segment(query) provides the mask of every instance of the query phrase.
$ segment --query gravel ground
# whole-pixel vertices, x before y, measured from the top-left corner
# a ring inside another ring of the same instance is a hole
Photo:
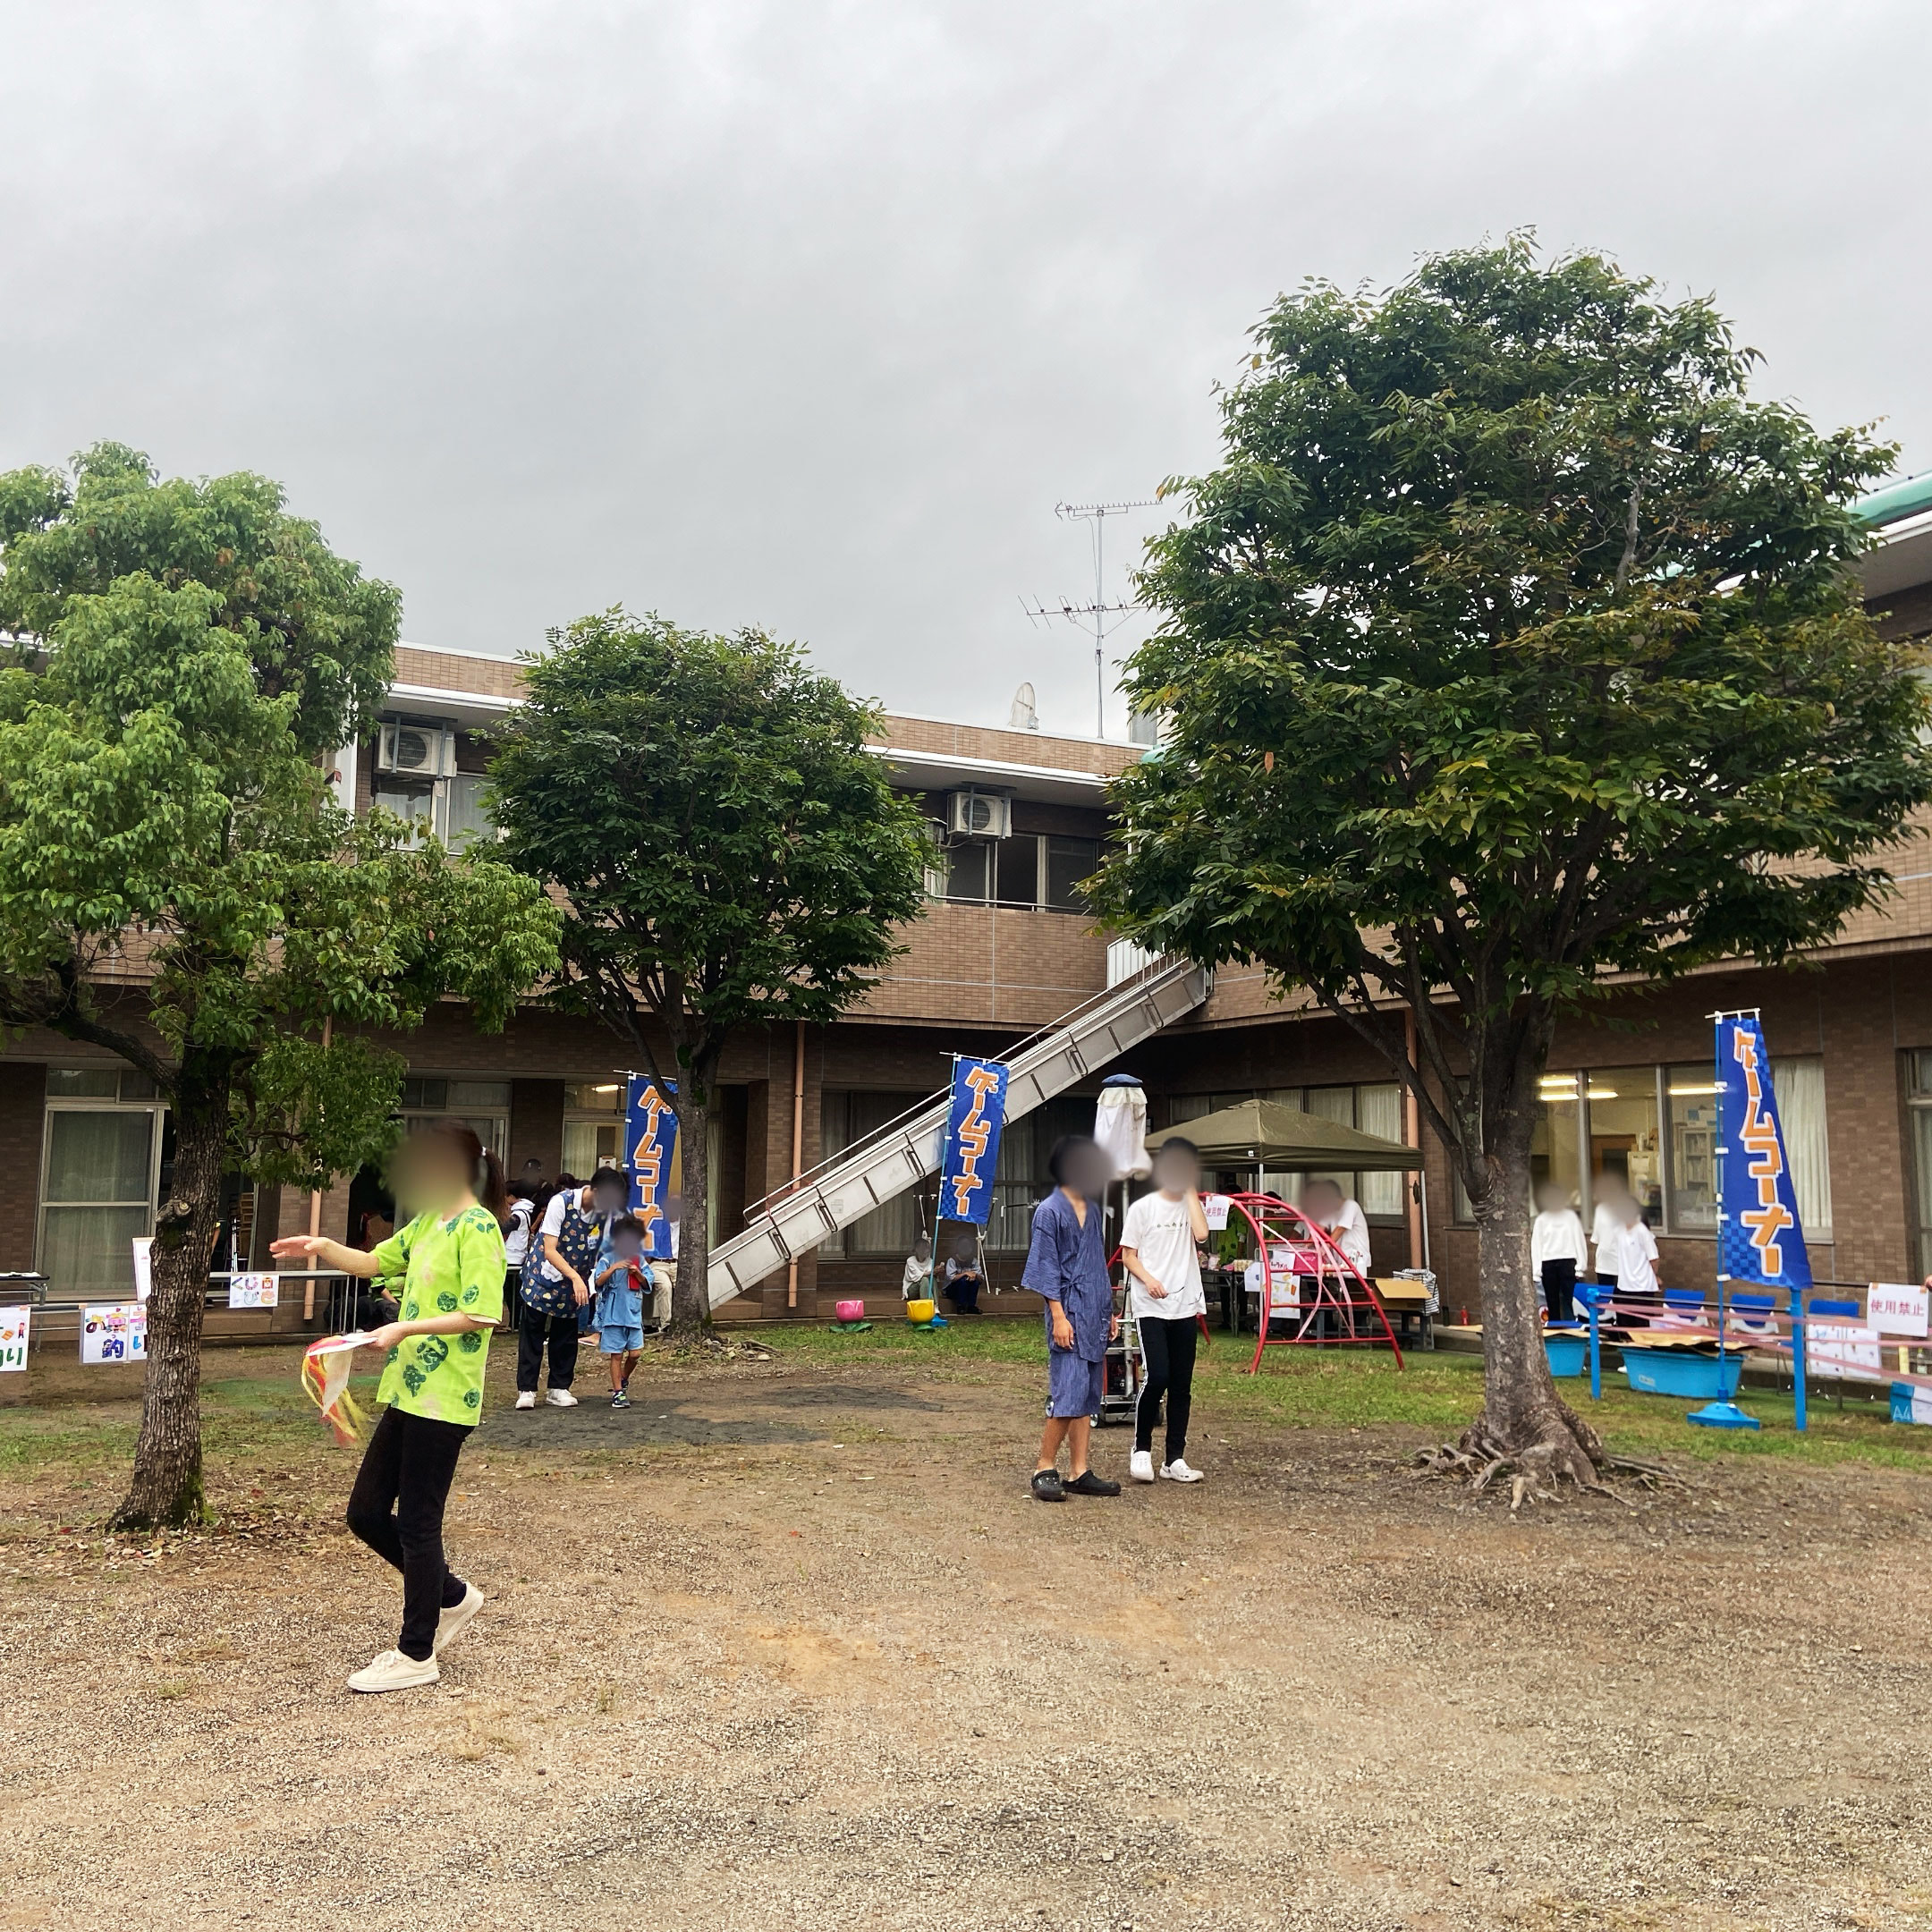
[[[1039,1407],[1030,1377],[996,1364],[940,1376],[914,1364],[824,1371],[779,1364],[642,1371],[634,1409],[509,1413],[498,1405],[466,1453],[450,1516],[453,1559],[491,1597],[434,1690],[361,1700],[341,1679],[394,1638],[394,1583],[335,1523],[353,1464],[323,1452],[225,1470],[224,1531],[139,1547],[105,1545],[56,1474],[3,1481],[0,1926],[552,1928],[622,1916],[670,1928],[1779,1928],[1923,1926],[1932,1911],[1924,1741],[1929,1478],[1758,1461],[1698,1470],[1693,1487],[1519,1517],[1403,1473],[1408,1431],[1233,1428],[1202,1412],[1191,1452],[1210,1480],[1046,1508],[1023,1494]],[[1108,1431],[1096,1462],[1124,1474],[1125,1438]]]

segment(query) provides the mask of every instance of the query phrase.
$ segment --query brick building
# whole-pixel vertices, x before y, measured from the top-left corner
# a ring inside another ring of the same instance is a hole
[[[1763,1011],[1817,1275],[1852,1283],[1932,1272],[1932,826],[1924,826],[1894,862],[1898,896],[1797,970],[1711,970],[1664,990],[1633,985],[1607,1004],[1602,1022],[1564,1028],[1550,1063],[1536,1158],[1584,1200],[1605,1175],[1628,1183],[1647,1204],[1670,1285],[1707,1285],[1714,1275],[1709,1012],[1755,1005]],[[716,1235],[736,1233],[748,1208],[792,1178],[794,1088],[802,1083],[801,1165],[808,1169],[942,1086],[952,1052],[1000,1053],[1106,987],[1123,962],[1084,915],[1077,890],[1107,837],[1106,781],[1141,754],[1140,747],[895,716],[877,748],[902,788],[920,796],[936,829],[928,909],[862,1009],[834,1026],[747,1030],[726,1057],[713,1148]],[[13,1184],[0,1193],[0,1270],[43,1270],[58,1295],[106,1298],[126,1285],[130,1237],[149,1227],[167,1159],[166,1112],[131,1069],[55,1038],[28,1034],[0,1049],[0,1150]],[[608,1035],[530,1006],[500,1036],[478,1036],[451,1005],[399,1044],[410,1061],[404,1111],[469,1116],[518,1170],[526,1159],[581,1174],[617,1150],[622,1053]],[[1205,1005],[1129,1055],[1158,1126],[1260,1093],[1394,1139],[1413,1131],[1400,1089],[1346,1029],[1295,1001],[1273,1002],[1257,970],[1222,970]],[[481,654],[403,647],[381,731],[336,760],[344,797],[380,801],[456,843],[482,832],[480,727],[516,703],[517,667]],[[1450,1312],[1475,1300],[1475,1233],[1438,1149],[1425,1143],[1430,1161],[1419,1191],[1396,1175],[1349,1176],[1368,1215],[1377,1268],[1433,1264]],[[1932,632],[1932,487],[1915,482],[1872,499],[1886,539],[1864,564],[1867,597],[1890,635]],[[910,1241],[931,1211],[931,1190],[892,1200],[801,1263],[795,1308],[810,1316],[842,1293],[893,1294]],[[1009,1128],[987,1244],[995,1285],[1015,1284],[1051,1139],[1092,1120],[1093,1080]],[[259,1261],[274,1233],[308,1225],[309,1199],[235,1188],[230,1207],[228,1255]],[[321,1204],[324,1230],[349,1236],[381,1193],[367,1174],[335,1189]],[[783,1275],[719,1311],[726,1318],[782,1313],[791,1305]]]

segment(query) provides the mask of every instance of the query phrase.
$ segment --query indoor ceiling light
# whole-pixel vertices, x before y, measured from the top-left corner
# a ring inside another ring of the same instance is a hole
[[[1672,1097],[1702,1097],[1714,1096],[1722,1090],[1716,1084],[1699,1085],[1672,1085],[1667,1090]]]
[[[1592,1087],[1588,1089],[1588,1097],[1594,1099],[1616,1099],[1619,1096],[1617,1089]]]
[[[606,1083],[594,1086],[592,1091],[602,1094],[614,1093],[619,1090],[619,1083]]]

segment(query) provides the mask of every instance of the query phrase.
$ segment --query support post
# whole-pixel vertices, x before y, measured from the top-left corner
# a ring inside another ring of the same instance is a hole
[[[311,1278],[304,1284],[303,1319],[305,1324],[314,1320],[316,1285],[313,1276],[319,1265],[317,1257],[311,1253],[308,1258],[308,1267]],[[319,1237],[323,1195],[321,1190],[311,1191],[309,1200],[309,1220],[308,1232],[311,1239]],[[322,1045],[325,1054],[329,1049],[332,1038],[332,1019],[325,1017],[322,1032]],[[352,767],[349,782],[352,788]],[[352,809],[352,796],[349,804]]]
[[[795,1022],[794,1080],[792,1104],[791,1157],[791,1191],[796,1193],[802,1174],[803,1114],[805,1087],[806,1033],[805,1022],[801,1020]],[[798,1260],[794,1255],[788,1263],[787,1282],[787,1309],[795,1310],[798,1305]]]

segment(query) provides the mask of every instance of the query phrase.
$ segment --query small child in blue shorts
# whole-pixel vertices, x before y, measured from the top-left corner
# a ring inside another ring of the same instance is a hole
[[[626,1214],[613,1223],[595,1275],[599,1347],[609,1366],[613,1408],[629,1407],[628,1385],[641,1351],[643,1298],[648,1270],[642,1258],[643,1226],[634,1216]]]

